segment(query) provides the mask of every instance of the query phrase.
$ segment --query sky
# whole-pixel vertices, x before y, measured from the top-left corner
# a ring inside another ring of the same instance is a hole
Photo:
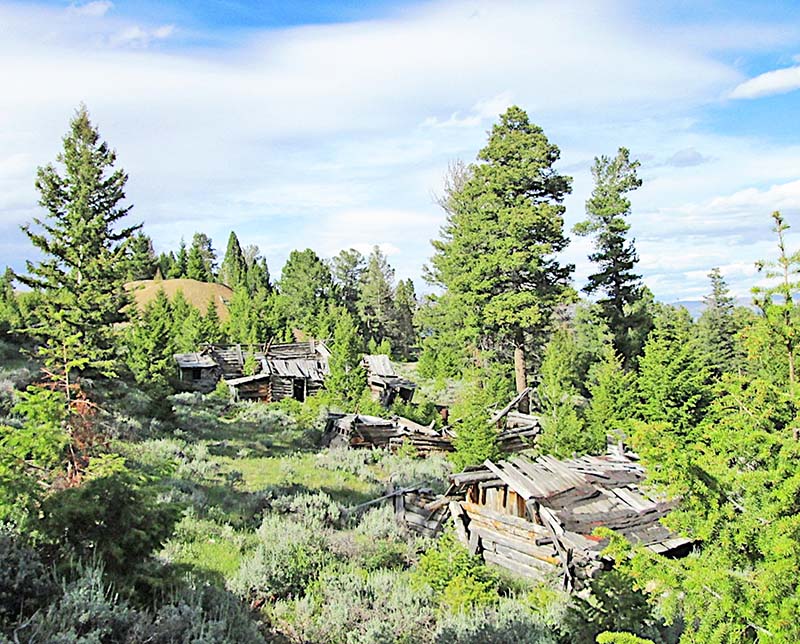
[[[660,301],[698,300],[709,290],[707,273],[719,266],[735,295],[744,296],[762,280],[754,263],[777,255],[770,213],[779,209],[793,228],[787,237],[791,251],[800,247],[800,2],[575,0],[345,1],[170,0],[65,2],[0,2],[0,262],[20,271],[35,252],[19,226],[43,215],[34,185],[37,167],[54,162],[73,112],[83,102],[130,177],[126,191],[133,221],[143,223],[158,252],[174,249],[198,230],[210,235],[221,255],[232,229],[244,244],[257,244],[276,277],[291,250],[309,247],[325,258],[351,246],[365,253],[379,244],[401,278],[413,277],[420,291],[428,288],[420,277],[445,216],[436,203],[450,162],[473,162],[493,123],[509,105],[519,104],[561,150],[558,170],[573,177],[573,191],[567,200],[566,229],[582,219],[592,188],[591,161],[625,146],[641,164],[642,187],[633,194],[630,221],[644,279]],[[591,239],[574,237],[562,260],[576,265],[575,286],[581,289],[590,271]]]

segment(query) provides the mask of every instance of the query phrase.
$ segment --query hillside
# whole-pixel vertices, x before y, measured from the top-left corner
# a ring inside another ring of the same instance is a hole
[[[171,301],[179,290],[191,305],[203,312],[207,309],[209,300],[213,299],[216,305],[219,316],[222,321],[227,321],[229,317],[228,304],[233,294],[233,290],[224,285],[216,283],[206,283],[191,279],[167,279],[163,280],[139,280],[130,282],[125,285],[126,290],[133,291],[137,306],[140,310],[144,308],[146,304],[154,299],[161,288]]]

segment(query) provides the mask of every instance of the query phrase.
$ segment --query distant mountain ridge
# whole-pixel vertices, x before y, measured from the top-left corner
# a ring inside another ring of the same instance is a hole
[[[671,302],[670,305],[676,307],[683,307],[688,310],[693,319],[699,318],[706,306],[705,302],[701,300],[683,300],[679,301]],[[742,306],[748,308],[754,308],[752,298],[748,296],[745,296],[734,299],[737,306]]]

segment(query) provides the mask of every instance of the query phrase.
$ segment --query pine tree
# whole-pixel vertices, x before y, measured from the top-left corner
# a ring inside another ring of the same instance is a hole
[[[590,294],[601,293],[606,296],[597,302],[602,306],[608,326],[614,335],[614,345],[617,351],[623,355],[627,365],[633,364],[638,347],[631,344],[629,336],[637,324],[647,324],[647,320],[636,320],[629,313],[629,309],[641,296],[641,277],[632,271],[638,260],[633,241],[628,241],[626,237],[630,227],[625,218],[630,215],[631,203],[625,194],[640,187],[642,183],[637,175],[638,161],[632,161],[627,148],[620,148],[615,159],[604,156],[596,158],[592,169],[595,185],[592,196],[586,203],[587,219],[575,225],[574,232],[580,236],[595,235],[595,251],[588,258],[598,265],[599,271],[589,276],[589,282],[583,290]]]
[[[44,220],[35,218],[33,222],[44,230],[39,234],[29,225],[23,226],[24,232],[45,257],[39,263],[27,262],[27,276],[19,276],[20,281],[42,292],[42,304],[35,333],[42,341],[41,353],[50,376],[59,382],[69,398],[75,375],[85,372],[114,376],[116,363],[114,326],[125,319],[124,311],[129,299],[124,289],[126,257],[130,240],[140,226],[119,227],[132,206],[122,206],[127,175],[121,169],[113,170],[117,155],[100,138],[85,107],[80,107],[70,124],[70,130],[63,140],[63,151],[56,159],[63,167],[63,175],[53,164],[39,168],[36,185],[41,197],[39,204],[47,211]]]
[[[127,347],[127,362],[138,383],[153,387],[163,388],[168,385],[174,372],[174,362],[175,344],[173,340],[174,323],[172,307],[163,289],[159,289],[155,298],[147,304],[141,315],[134,320],[128,332]]]
[[[637,385],[639,399],[638,416],[648,423],[667,423],[677,432],[692,433],[702,420],[710,401],[710,374],[699,345],[690,315],[686,309],[675,309],[665,306],[657,318],[655,327],[646,344],[643,356],[640,360],[640,370]]]
[[[157,265],[157,261],[153,249],[152,241],[149,236],[140,232],[132,238],[129,246],[127,279],[131,281],[134,280],[148,280],[153,278]]]
[[[331,271],[337,291],[338,299],[357,320],[358,314],[359,289],[366,264],[363,255],[358,251],[352,248],[339,252],[331,261]]]
[[[211,282],[215,280],[217,267],[216,262],[217,257],[211,240],[205,233],[194,233],[190,250],[190,259],[192,250],[196,249],[195,253],[199,255],[203,265],[202,273],[207,277],[204,281]],[[189,269],[187,263],[187,274]]]
[[[202,282],[208,282],[212,279],[209,273],[200,248],[193,244],[189,252],[187,261],[186,278],[196,280]]]
[[[737,351],[735,337],[739,330],[737,321],[734,315],[735,301],[729,292],[728,287],[719,269],[714,267],[709,275],[711,281],[712,293],[704,298],[705,308],[698,321],[698,330],[702,345],[706,353],[708,363],[714,373],[718,376],[725,372],[733,372],[735,368]]]
[[[577,385],[578,375],[576,367],[578,360],[578,349],[572,334],[567,328],[562,327],[554,331],[546,348],[539,373],[539,383],[537,390],[541,416],[542,434],[537,444],[542,451],[560,457],[569,457],[579,454],[600,452],[605,446],[605,434],[589,430],[577,407],[581,400]]]
[[[225,256],[221,265],[218,278],[220,282],[234,289],[239,285],[247,282],[247,266],[243,252],[235,232],[231,232],[229,238]]]
[[[166,275],[171,279],[187,278],[188,264],[188,256],[185,241],[181,239],[179,250],[170,271]]]
[[[259,248],[255,245],[248,245],[243,251],[243,255],[245,266],[246,278],[246,283],[248,290],[251,294],[255,294],[260,291],[264,291],[265,296],[273,291],[270,274],[266,260],[259,255]]]
[[[162,279],[166,279],[172,277],[175,270],[176,262],[174,254],[170,251],[169,253],[161,253],[157,259],[157,270],[161,273]]]
[[[757,287],[753,289],[755,302],[761,310],[766,324],[774,339],[782,347],[787,366],[787,375],[789,384],[792,388],[797,381],[796,370],[796,356],[800,334],[798,327],[798,316],[795,298],[800,292],[800,251],[789,254],[785,244],[785,233],[790,227],[785,222],[780,212],[776,211],[771,215],[775,223],[773,230],[777,234],[779,253],[778,259],[773,262],[760,261],[756,266],[769,279],[779,279],[778,285],[770,287]]]
[[[330,373],[326,379],[326,390],[330,392],[348,408],[352,407],[361,397],[366,387],[366,373],[361,361],[363,350],[354,319],[346,310],[339,308],[336,325],[333,334],[333,342],[331,348],[331,356],[329,360]]]
[[[201,343],[205,341],[203,335],[203,317],[199,310],[194,307],[189,307],[187,314],[178,321],[178,317],[173,306],[173,323],[172,330],[174,341],[175,351],[179,353],[185,353],[197,351]]]
[[[585,415],[588,434],[595,437],[610,437],[618,439],[628,436],[631,412],[635,405],[635,387],[636,373],[624,370],[622,360],[610,343],[604,347],[599,360],[589,371],[589,387],[590,403]]]
[[[21,321],[21,315],[19,306],[13,287],[14,273],[8,266],[0,278],[0,339],[10,334],[14,329],[19,328]]]
[[[223,341],[224,335],[217,307],[213,298],[209,301],[205,314],[203,317],[201,328],[201,334],[202,342],[212,344],[216,344]]]
[[[375,246],[368,259],[366,268],[362,274],[359,286],[357,307],[368,338],[379,342],[386,338],[390,339],[396,336],[396,312],[394,308],[394,270],[388,263],[387,259],[378,246]]]
[[[568,281],[574,267],[558,263],[557,254],[569,244],[563,232],[564,198],[570,191],[571,179],[558,173],[553,167],[560,154],[558,148],[549,142],[541,128],[531,123],[523,110],[515,106],[508,109],[493,128],[487,145],[478,154],[478,163],[455,175],[442,202],[447,212],[447,221],[442,230],[442,238],[433,242],[435,250],[430,277],[434,283],[446,289],[448,297],[439,301],[455,307],[457,314],[441,318],[459,324],[473,325],[479,344],[489,344],[506,351],[513,348],[517,390],[522,391],[527,385],[526,346],[532,346],[534,355],[539,351],[553,309],[568,293]]]
[[[395,290],[394,299],[395,322],[396,334],[393,340],[393,347],[396,354],[404,360],[410,359],[418,338],[415,320],[418,304],[413,282],[410,278],[399,282]]]
[[[315,334],[333,296],[333,283],[331,274],[329,269],[313,250],[307,249],[303,251],[292,251],[283,268],[279,288],[281,296],[279,302],[283,310],[282,314],[291,326],[312,334]]]
[[[489,408],[500,400],[506,399],[508,394],[506,379],[485,369],[480,371],[476,370],[468,371],[464,380],[465,385],[460,392],[451,412],[451,418],[456,419],[455,429],[456,435],[453,441],[454,451],[451,458],[456,469],[460,470],[468,466],[480,465],[487,459],[496,459],[500,454],[497,438],[497,429],[489,423]]]

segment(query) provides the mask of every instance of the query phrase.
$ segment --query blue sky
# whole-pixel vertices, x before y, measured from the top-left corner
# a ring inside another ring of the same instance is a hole
[[[435,203],[449,162],[473,160],[494,120],[510,103],[520,104],[562,150],[560,169],[574,177],[574,191],[567,201],[567,226],[581,220],[591,188],[591,159],[626,145],[642,163],[643,187],[633,195],[632,228],[646,281],[661,300],[698,299],[707,291],[707,272],[718,265],[738,296],[758,281],[754,261],[775,255],[769,214],[779,208],[795,228],[789,242],[800,245],[800,3],[592,0],[553,3],[523,0],[284,2],[129,2],[105,0],[72,3],[55,1],[0,3],[0,263],[20,269],[33,250],[18,227],[39,213],[34,183],[36,167],[54,160],[72,111],[83,100],[129,175],[128,198],[160,252],[199,231],[208,233],[222,250],[230,230],[236,230],[244,244],[258,244],[276,275],[291,249],[310,247],[326,258],[344,248],[382,245],[400,277],[419,279],[444,216]],[[591,241],[575,237],[563,259],[577,264],[575,282],[580,288],[590,270]]]

